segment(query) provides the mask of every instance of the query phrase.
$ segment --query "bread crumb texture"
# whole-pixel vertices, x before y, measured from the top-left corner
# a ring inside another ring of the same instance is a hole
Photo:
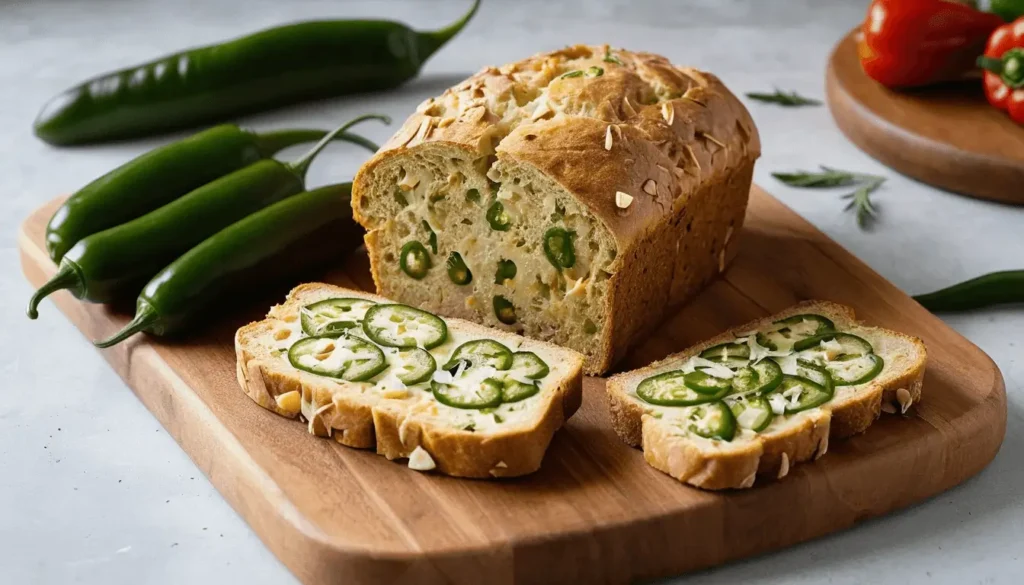
[[[442,314],[459,317],[570,347],[584,354],[588,373],[601,373],[658,322],[667,307],[692,295],[724,267],[726,232],[740,228],[747,202],[753,165],[761,150],[756,129],[744,106],[710,73],[673,65],[664,57],[601,46],[574,46],[496,68],[488,67],[438,97],[426,100],[387,143],[357,174],[352,201],[355,218],[367,229],[366,242],[378,293]]]

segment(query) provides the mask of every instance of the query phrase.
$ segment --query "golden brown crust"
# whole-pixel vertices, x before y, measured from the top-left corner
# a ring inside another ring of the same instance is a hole
[[[261,352],[257,341],[285,320],[294,319],[298,307],[308,303],[309,295],[323,295],[325,290],[335,295],[351,295],[354,291],[323,284],[313,283],[298,286],[290,292],[285,303],[271,307],[266,320],[249,324],[239,329],[235,335],[238,381],[245,393],[262,407],[287,417],[296,418],[300,413],[286,411],[278,405],[277,398],[290,392],[301,394],[301,412],[312,434],[332,438],[344,445],[357,448],[373,448],[389,459],[407,458],[418,447],[425,449],[434,461],[439,472],[454,476],[482,478],[519,476],[536,471],[555,431],[576,411],[582,399],[582,358],[572,352],[535,341],[527,342],[535,349],[558,350],[570,364],[569,370],[530,428],[498,433],[471,432],[435,425],[409,414],[408,405],[396,400],[368,399],[359,395],[337,391],[343,383],[295,370],[279,359],[273,359]],[[493,338],[507,340],[515,336],[472,324],[448,319],[450,326],[482,332]],[[358,291],[358,295],[382,302],[386,299]]]
[[[896,408],[904,410],[921,399],[926,360],[926,350],[921,340],[901,333],[863,325],[855,321],[853,309],[824,301],[806,301],[773,315],[737,327],[641,369],[612,376],[606,384],[613,429],[630,446],[642,446],[647,462],[680,480],[705,489],[743,488],[752,485],[755,475],[780,478],[788,474],[794,464],[819,458],[827,452],[830,439],[842,439],[864,431],[877,419],[884,405],[903,400]],[[709,347],[735,338],[737,334],[761,328],[781,318],[812,311],[830,318],[842,329],[857,327],[861,330],[902,344],[910,350],[898,368],[887,369],[877,378],[851,396],[829,403],[828,408],[817,409],[791,417],[782,427],[738,444],[724,444],[702,449],[697,439],[672,434],[626,392],[635,383]]]
[[[687,300],[723,269],[744,218],[754,163],[761,151],[754,122],[742,104],[713,74],[674,65],[659,55],[582,45],[535,56],[497,68],[489,67],[422,105],[355,177],[352,198],[355,219],[369,230],[366,239],[377,290],[383,290],[375,230],[383,219],[365,215],[376,169],[394,157],[411,156],[421,145],[441,146],[462,151],[464,159],[479,160],[485,168],[496,160],[536,169],[569,192],[605,226],[618,251],[602,312],[605,318],[597,355],[590,352],[585,366],[587,373],[603,374],[638,338],[655,325],[667,307]],[[633,198],[626,209],[616,205],[617,191]]]

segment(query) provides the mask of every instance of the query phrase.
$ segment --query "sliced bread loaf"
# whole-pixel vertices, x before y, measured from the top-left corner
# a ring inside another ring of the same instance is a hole
[[[537,470],[554,432],[579,408],[582,396],[582,357],[572,351],[455,319],[445,319],[371,294],[324,284],[305,284],[293,289],[283,304],[272,307],[266,319],[240,328],[235,336],[238,382],[258,405],[284,416],[306,420],[310,433],[356,448],[373,448],[389,459],[409,458],[408,467],[423,471],[434,469],[451,476],[488,478],[524,475]]]
[[[612,377],[606,382],[613,428],[626,443],[643,448],[645,459],[654,467],[679,480],[704,489],[749,488],[759,475],[783,478],[794,464],[823,456],[831,439],[842,438],[865,431],[882,412],[904,412],[921,397],[927,350],[919,339],[855,321],[853,309],[828,302],[805,302],[777,314],[734,329],[649,366]]]
[[[687,299],[724,268],[744,218],[754,163],[760,152],[757,131],[746,109],[713,74],[673,65],[663,57],[600,46],[574,46],[496,68],[490,66],[437,98],[425,101],[388,143],[356,175],[353,192],[354,217],[368,230],[365,239],[377,288],[382,295],[441,314],[464,318],[575,349],[584,354],[587,373],[602,373],[661,318],[667,306]]]

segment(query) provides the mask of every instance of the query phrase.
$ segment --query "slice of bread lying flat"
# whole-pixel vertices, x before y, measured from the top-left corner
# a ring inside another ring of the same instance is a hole
[[[483,478],[518,476],[537,471],[552,436],[579,407],[582,397],[582,356],[562,348],[455,319],[447,319],[370,294],[324,284],[304,284],[292,290],[283,304],[272,307],[266,319],[240,328],[235,337],[238,382],[258,405],[284,416],[305,420],[311,434],[332,438],[345,446],[375,449],[389,459],[407,458],[409,467],[421,471],[433,470],[453,476]]]
[[[732,330],[644,368],[616,375],[607,380],[607,388],[613,428],[627,444],[642,447],[647,463],[679,480],[703,489],[750,488],[758,475],[782,479],[796,463],[816,459],[826,453],[830,439],[844,438],[864,431],[884,412],[904,412],[920,399],[926,363],[926,348],[920,339],[855,321],[853,309],[832,302],[804,302],[782,312]]]
[[[662,56],[601,46],[573,46],[480,72],[435,98],[425,101],[354,179],[352,203],[355,219],[367,229],[365,240],[378,293],[397,301],[569,347],[585,355],[585,371],[599,375],[658,323],[666,308],[690,297],[726,267],[744,219],[754,164],[761,151],[756,127],[742,103],[711,73],[674,65]]]

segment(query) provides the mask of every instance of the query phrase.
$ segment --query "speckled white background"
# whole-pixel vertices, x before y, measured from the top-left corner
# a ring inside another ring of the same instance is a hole
[[[80,334],[47,302],[38,321],[30,324],[23,312],[30,289],[20,274],[15,241],[18,224],[31,210],[57,194],[71,192],[103,172],[170,138],[107,146],[57,150],[32,138],[29,124],[48,96],[85,77],[192,45],[212,42],[285,21],[316,17],[381,16],[396,18],[427,28],[445,24],[467,7],[467,1],[196,1],[120,0],[1,2],[0,15],[0,227],[4,236],[0,256],[0,380],[0,582],[16,584],[57,583],[118,584],[242,583],[251,585],[296,583],[294,577],[274,558]],[[575,42],[603,43],[663,53],[678,62],[715,70],[736,93],[783,87],[821,98],[825,61],[834,42],[861,19],[867,0],[736,1],[487,1],[471,27],[427,65],[421,77],[399,91],[313,104],[244,120],[258,129],[298,124],[326,127],[365,111],[385,111],[401,121],[418,102],[480,68]],[[756,180],[905,291],[919,293],[992,270],[1024,267],[1024,210],[957,197],[895,175],[856,149],[838,131],[825,108],[787,109],[749,103],[765,145]],[[1019,583],[1024,570],[1024,361],[1024,313],[1018,307],[950,317],[946,321],[991,355],[1003,371],[1009,395],[1009,425],[1002,451],[985,471],[964,485],[913,508],[804,545],[674,581],[720,584]],[[883,217],[872,233],[859,232],[834,192],[789,190],[769,177],[771,171],[813,167],[817,163],[887,175],[891,180],[875,197]],[[350,177],[364,155],[338,146],[312,167],[311,186]],[[360,129],[381,140],[387,130],[367,125]]]

